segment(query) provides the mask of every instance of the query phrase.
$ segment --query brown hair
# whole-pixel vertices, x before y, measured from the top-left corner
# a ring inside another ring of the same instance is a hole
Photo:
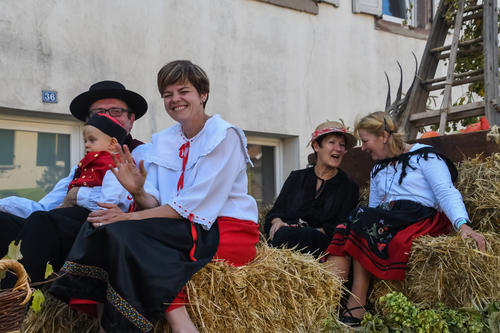
[[[386,113],[382,111],[378,111],[370,114],[362,118],[356,122],[354,130],[356,136],[360,128],[376,136],[383,136],[384,131],[389,134],[387,143],[390,150],[396,157],[400,155],[404,145],[404,138],[405,134],[402,132],[398,132],[395,124],[390,116]]]
[[[174,84],[184,84],[188,82],[194,86],[200,96],[202,94],[207,94],[207,97],[203,104],[204,109],[207,102],[210,88],[209,79],[204,70],[190,61],[186,60],[177,60],[168,63],[162,67],[158,73],[157,80],[158,88],[161,95],[165,92],[166,86]]]

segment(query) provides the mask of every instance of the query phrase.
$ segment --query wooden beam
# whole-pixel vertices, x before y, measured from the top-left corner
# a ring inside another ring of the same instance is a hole
[[[454,28],[453,39],[451,45],[449,61],[447,70],[447,74],[444,93],[443,102],[444,103],[443,107],[440,111],[440,118],[438,132],[441,136],[444,134],[447,121],[447,117],[450,112],[451,114],[452,100],[452,87],[455,82],[454,75],[458,46],[460,37],[460,33],[462,26],[462,20],[465,4],[465,0],[459,0],[459,1],[456,19],[456,24]]]
[[[479,5],[471,6],[464,10],[464,13],[466,13],[478,10],[483,9],[483,5],[481,4]],[[457,15],[457,11],[455,11],[451,13],[451,17],[453,17]],[[446,14],[441,17],[446,18]]]
[[[483,31],[484,44],[485,90],[485,109],[486,117],[491,125],[500,125],[500,115],[496,106],[492,105],[494,101],[499,102],[499,75],[498,71],[499,67],[498,42],[498,32],[497,28],[498,24],[498,11],[497,0],[484,0],[484,8]]]
[[[483,18],[483,13],[482,11],[480,12],[468,15],[463,17],[462,22],[463,22],[479,18]],[[455,20],[454,20],[449,23],[450,26],[455,26],[456,24]]]
[[[466,73],[457,74],[453,77],[457,78],[460,78],[477,75],[478,74],[482,74],[484,71],[484,69],[480,69],[478,70],[470,71]],[[433,84],[439,82],[446,81],[446,77],[439,77],[441,78],[437,78],[429,80],[427,80],[420,83],[423,85]]]
[[[475,52],[484,50],[482,46],[478,46],[467,50],[459,50],[457,53],[457,55],[464,55]],[[447,53],[445,54],[441,54],[436,56],[437,59],[440,60],[444,59],[449,58],[450,54],[451,53]]]
[[[460,42],[458,45],[459,48],[465,46],[466,46],[479,42],[483,41],[483,37],[479,37],[474,39],[465,41],[464,42]],[[451,43],[450,45],[446,45],[442,47],[435,48],[430,51],[431,54],[438,53],[452,49],[451,48]]]
[[[447,117],[449,121],[459,120],[464,118],[481,116],[485,114],[484,111],[485,104],[484,100],[479,102],[471,103],[464,105],[456,106],[452,106],[450,113],[448,113]],[[410,119],[414,126],[419,127],[437,124],[439,123],[441,111],[439,110],[435,110],[429,111],[413,114]]]
[[[457,86],[466,84],[479,81],[483,81],[484,79],[484,75],[480,75],[478,76],[477,76],[465,79],[453,81],[452,86]],[[431,85],[426,86],[426,90],[430,92],[431,91],[439,90],[445,88],[446,84],[438,84],[440,85],[435,85],[431,86]]]

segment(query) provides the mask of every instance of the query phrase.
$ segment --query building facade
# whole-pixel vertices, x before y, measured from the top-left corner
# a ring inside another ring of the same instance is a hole
[[[352,128],[356,117],[384,108],[387,91],[386,71],[395,93],[399,79],[398,60],[403,68],[405,89],[410,86],[415,68],[412,52],[420,59],[430,27],[434,4],[428,0],[419,0],[415,3],[403,0],[341,0],[318,2],[311,0],[133,0],[49,1],[21,0],[0,2],[0,74],[0,137],[3,144],[0,148],[0,197],[15,194],[39,197],[58,179],[83,157],[82,123],[70,116],[69,104],[73,98],[99,80],[116,80],[145,97],[149,104],[148,113],[133,125],[132,136],[147,142],[152,134],[174,124],[165,111],[156,84],[156,73],[166,62],[187,58],[205,69],[211,79],[211,90],[206,113],[219,115],[246,131],[255,168],[249,171],[250,191],[262,205],[272,202],[290,171],[307,166],[307,156],[312,150],[307,144],[315,127],[323,121],[341,119]],[[415,29],[402,28],[401,23],[405,18]]]

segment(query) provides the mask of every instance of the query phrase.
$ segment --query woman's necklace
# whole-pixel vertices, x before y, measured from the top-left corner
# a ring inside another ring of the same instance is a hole
[[[318,177],[319,176],[315,176],[317,177],[317,179],[321,180],[321,184],[319,188],[320,189],[317,189],[315,194],[315,198],[318,198],[321,193],[325,187],[326,185],[326,180],[323,179]]]
[[[317,168],[317,164],[314,168],[315,176],[316,174],[317,179],[321,181],[319,188],[318,187],[315,194],[315,198],[318,198],[321,193],[326,186],[326,180],[318,176]],[[335,173],[329,179],[333,178],[338,173],[338,169],[335,169]]]

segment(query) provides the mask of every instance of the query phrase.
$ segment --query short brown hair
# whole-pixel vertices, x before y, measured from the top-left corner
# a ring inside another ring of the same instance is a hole
[[[184,84],[188,82],[194,86],[199,95],[207,93],[207,97],[203,104],[204,109],[207,102],[210,88],[209,79],[204,70],[200,67],[187,60],[177,60],[168,63],[162,67],[158,73],[157,80],[158,88],[161,95],[165,92],[166,86],[174,84]]]

